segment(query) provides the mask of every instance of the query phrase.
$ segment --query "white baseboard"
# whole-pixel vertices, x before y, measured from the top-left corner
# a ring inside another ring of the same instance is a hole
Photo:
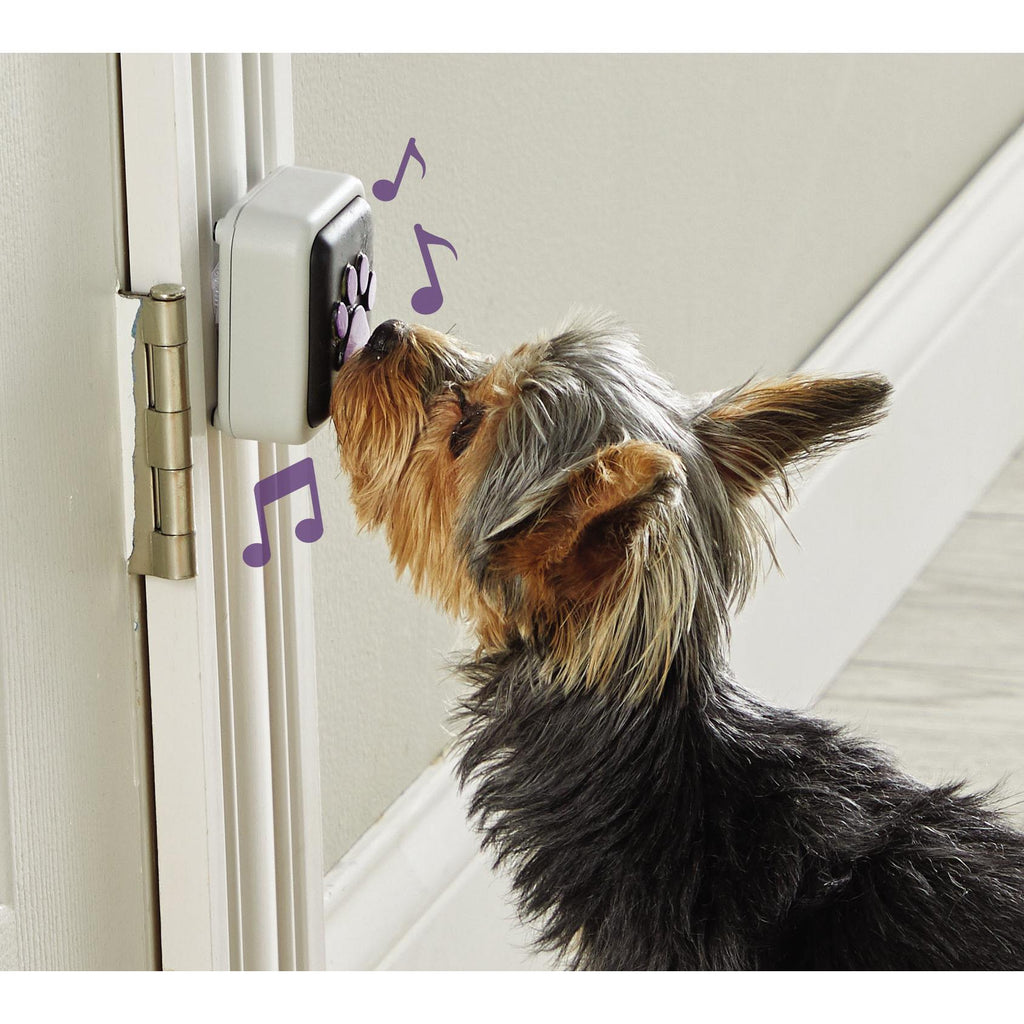
[[[532,932],[518,921],[506,879],[493,871],[485,856],[477,854],[425,914],[380,963],[379,970],[545,970],[554,967],[553,961],[531,950]]]
[[[448,763],[440,761],[430,765],[326,876],[325,890],[326,966],[330,969],[368,969],[376,967],[407,932],[418,922],[477,854],[478,842],[467,826],[464,805]]]
[[[733,665],[742,683],[780,703],[803,707],[815,700],[921,570],[1024,438],[1024,137],[1023,130],[1010,139],[955,200],[800,368],[809,372],[832,373],[873,370],[888,374],[894,385],[892,412],[871,437],[833,456],[804,480],[788,522],[799,544],[780,530],[777,555],[784,572],[768,578],[738,618],[733,639]],[[430,767],[329,874],[326,883],[327,957],[328,967],[429,969],[544,967],[546,962],[523,951],[529,938],[505,900],[502,879],[491,879],[468,827],[450,767],[442,761]]]

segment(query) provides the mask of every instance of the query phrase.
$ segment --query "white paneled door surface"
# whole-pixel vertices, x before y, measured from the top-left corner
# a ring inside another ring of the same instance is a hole
[[[117,175],[111,144],[117,66],[103,55],[1,55],[0,246],[0,554],[0,969],[144,969],[159,964],[145,676],[143,583],[126,573],[121,524],[123,516],[115,307],[119,253],[115,239]]]

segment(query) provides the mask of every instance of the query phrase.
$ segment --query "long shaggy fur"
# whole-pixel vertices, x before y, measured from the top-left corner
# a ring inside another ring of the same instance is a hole
[[[739,688],[722,666],[705,665],[688,692],[669,684],[656,702],[629,704],[581,688],[555,694],[536,685],[538,659],[523,647],[470,662],[463,668],[472,685],[463,703],[462,778],[472,782],[472,810],[497,863],[509,867],[522,914],[539,925],[542,946],[563,954],[570,967],[597,969],[1021,969],[1024,965],[1024,840],[979,801],[951,787],[928,789],[904,775],[884,754],[823,721],[766,705]]]
[[[568,966],[593,969],[1024,968],[1024,838],[980,799],[951,787],[927,788],[907,776],[886,755],[821,720],[764,704],[738,686],[727,664],[729,616],[751,590],[770,535],[763,518],[766,504],[781,512],[790,498],[789,471],[859,437],[883,415],[890,385],[878,375],[751,382],[715,395],[679,396],[641,359],[634,336],[610,319],[581,319],[495,362],[473,355],[427,328],[398,325],[370,359],[360,352],[339,376],[331,404],[358,517],[364,525],[385,527],[395,564],[452,613],[466,616],[476,629],[480,649],[461,668],[469,687],[461,707],[460,768],[485,845],[510,873],[521,910]]]

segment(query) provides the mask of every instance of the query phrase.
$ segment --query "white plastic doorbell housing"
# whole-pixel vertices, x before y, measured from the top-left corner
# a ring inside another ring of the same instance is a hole
[[[350,320],[356,329],[368,332],[367,314],[373,303],[371,212],[360,180],[347,174],[290,166],[274,170],[215,224],[215,239],[219,248],[218,403],[213,416],[214,426],[235,437],[299,445],[309,439],[327,418],[333,378],[341,363]]]

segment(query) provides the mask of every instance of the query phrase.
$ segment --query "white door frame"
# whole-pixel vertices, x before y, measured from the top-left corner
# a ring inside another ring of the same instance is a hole
[[[309,549],[291,538],[291,527],[306,513],[290,495],[266,510],[273,554],[265,570],[252,570],[242,562],[241,550],[258,535],[253,484],[305,455],[305,448],[240,441],[224,436],[209,425],[215,386],[216,345],[211,276],[216,257],[212,225],[252,184],[294,155],[289,55],[186,55],[122,55],[120,62],[128,261],[131,291],[140,293],[161,282],[183,283],[187,290],[197,576],[184,582],[146,578],[162,960],[165,969],[316,969],[324,965],[323,886],[311,566]]]

